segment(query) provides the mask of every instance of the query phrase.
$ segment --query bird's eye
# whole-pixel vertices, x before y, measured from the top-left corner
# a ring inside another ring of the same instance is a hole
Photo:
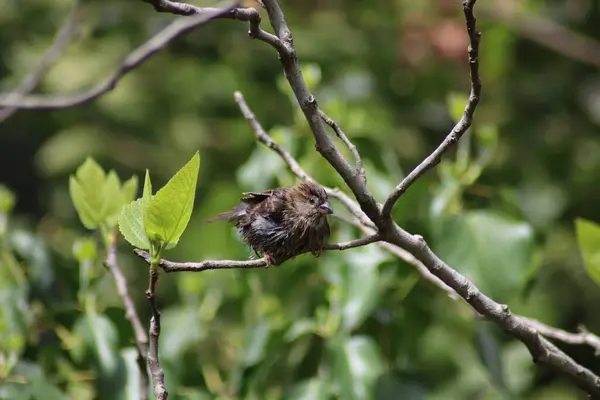
[[[309,200],[310,204],[314,204],[312,205],[316,204],[316,198],[314,197],[310,197]]]

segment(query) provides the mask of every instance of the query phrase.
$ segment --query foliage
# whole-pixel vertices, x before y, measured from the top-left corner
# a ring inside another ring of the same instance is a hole
[[[233,90],[241,90],[265,129],[324,185],[345,187],[315,150],[312,138],[271,48],[246,38],[247,25],[239,22],[217,21],[176,41],[119,82],[115,90],[88,105],[55,112],[19,112],[0,126],[0,183],[0,242],[0,398],[136,399],[137,370],[131,330],[113,282],[100,262],[117,225],[130,245],[151,250],[154,240],[174,248],[168,257],[179,260],[246,259],[249,253],[226,224],[204,224],[205,220],[237,203],[240,192],[292,184],[296,179],[273,152],[257,143],[233,101]],[[421,279],[414,269],[376,245],[326,254],[317,260],[307,255],[268,270],[221,271],[162,275],[156,294],[162,312],[161,359],[171,397],[185,399],[363,399],[467,398],[576,399],[581,393],[562,379],[536,367],[524,347],[473,316],[469,309]],[[579,322],[600,333],[596,311],[598,300],[598,239],[600,167],[595,69],[541,48],[486,12],[481,11],[483,100],[472,128],[434,172],[411,187],[395,209],[395,220],[409,231],[423,235],[437,253],[496,300],[509,304],[514,311],[572,331]],[[458,5],[434,0],[419,2],[327,2],[317,8],[310,2],[283,2],[307,81],[322,107],[345,131],[364,156],[369,186],[380,202],[402,177],[440,142],[464,108],[468,73]],[[125,5],[120,2],[85,3],[79,34],[43,81],[42,92],[80,91],[108,74],[128,51],[173,18],[140,1]],[[0,14],[0,86],[4,91],[16,86],[37,60],[71,7],[70,1],[7,2]],[[523,16],[552,15],[568,18],[569,27],[596,38],[600,32],[600,10],[548,1],[524,1]],[[147,271],[122,239],[117,256],[143,323],[147,324],[151,314],[144,294]],[[340,220],[332,220],[334,241],[350,240],[363,234]],[[589,348],[565,347],[578,361],[596,371],[600,365]],[[137,175],[147,170],[142,197],[137,200],[138,183]],[[153,195],[148,169],[159,190]],[[345,214],[342,204],[333,204],[336,214]],[[175,173],[197,148],[200,152]],[[100,241],[88,231],[100,230]]]

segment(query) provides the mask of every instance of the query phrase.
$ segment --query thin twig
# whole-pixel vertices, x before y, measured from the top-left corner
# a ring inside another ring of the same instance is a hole
[[[76,31],[79,24],[80,10],[81,1],[77,0],[65,23],[60,29],[56,35],[52,44],[42,57],[35,67],[23,81],[20,85],[11,92],[7,101],[12,102],[20,102],[29,93],[34,90],[46,73],[59,57],[70,40]],[[8,107],[0,110],[0,124],[8,118],[19,108],[12,108]]]
[[[264,258],[243,261],[239,260],[207,260],[199,262],[175,262],[162,259],[158,265],[167,273],[189,271],[196,272],[200,272],[208,270],[233,269],[249,269],[266,267],[267,264]],[[324,245],[323,250],[335,250],[342,251],[367,245],[380,240],[379,234],[371,234],[369,236],[351,241]],[[135,254],[149,264],[151,263],[151,256],[147,251],[139,249],[135,249]]]
[[[364,168],[362,159],[356,147],[348,138],[336,122],[325,114],[322,110],[319,110],[319,114],[322,120],[333,129],[337,137],[341,140],[351,153],[354,159],[355,163],[355,167],[361,179],[366,183],[366,176]]]
[[[0,107],[7,107],[23,109],[54,109],[72,107],[91,101],[110,91],[115,88],[119,80],[126,74],[140,65],[154,54],[166,46],[174,39],[182,34],[207,23],[221,16],[229,14],[237,5],[238,1],[227,1],[222,3],[221,7],[208,9],[209,11],[186,18],[177,19],[136,49],[127,55],[117,70],[109,77],[92,88],[81,93],[60,95],[56,94],[48,95],[33,95],[22,97],[18,99],[10,93],[6,94],[0,94]]]
[[[398,200],[414,182],[440,162],[442,157],[452,146],[456,144],[472,124],[473,117],[481,95],[481,82],[479,74],[479,47],[481,34],[476,28],[476,19],[473,13],[473,7],[476,0],[463,0],[463,6],[466,23],[467,31],[470,41],[468,52],[470,79],[470,90],[469,99],[461,118],[456,124],[440,145],[428,156],[395,187],[384,204],[382,211],[382,218],[386,220],[391,218],[391,211]]]
[[[148,349],[148,338],[127,288],[127,281],[120,269],[117,260],[117,252],[116,247],[117,243],[118,231],[111,236],[104,265],[113,276],[117,289],[118,294],[121,298],[125,309],[125,316],[132,326],[135,336],[136,348],[138,352],[137,363],[140,374],[139,395],[141,400],[146,400],[148,397],[148,388],[149,380],[146,362],[146,356]]]
[[[149,334],[150,340],[147,357],[148,365],[151,374],[154,392],[156,400],[166,400],[168,397],[168,393],[165,387],[164,380],[164,373],[160,365],[159,356],[159,339],[161,328],[160,317],[160,313],[157,306],[155,296],[155,290],[158,279],[158,270],[154,268],[150,268],[149,279],[149,285],[145,295],[149,301],[152,311],[152,316],[150,322]]]
[[[580,333],[573,333],[549,326],[537,320],[529,318],[522,317],[536,330],[541,334],[548,338],[557,340],[569,344],[578,344],[587,345],[593,348],[596,356],[600,356],[600,337],[588,331],[585,327],[581,326],[578,329]]]
[[[480,34],[476,30],[473,9],[476,0],[463,0],[463,8],[469,35],[472,44],[469,49],[470,68],[472,88],[468,105],[462,118],[442,145],[416,169],[401,187],[396,189],[387,202],[385,218],[381,217],[378,204],[349,164],[334,146],[327,136],[318,114],[318,107],[314,98],[309,92],[300,69],[291,34],[277,0],[263,0],[271,23],[277,35],[285,43],[286,51],[280,52],[280,57],[286,77],[298,101],[316,141],[316,148],[322,155],[336,170],[352,190],[362,210],[378,228],[383,240],[396,245],[408,251],[433,274],[456,292],[480,314],[493,321],[511,335],[524,343],[535,361],[546,364],[568,377],[576,384],[595,397],[600,397],[600,378],[591,371],[578,364],[574,360],[543,337],[521,317],[512,315],[508,306],[497,303],[479,291],[475,285],[445,263],[433,253],[421,235],[412,235],[402,229],[391,220],[391,210],[396,200],[404,190],[427,170],[435,165],[437,160],[466,130],[471,122],[481,89],[478,74],[477,53]]]

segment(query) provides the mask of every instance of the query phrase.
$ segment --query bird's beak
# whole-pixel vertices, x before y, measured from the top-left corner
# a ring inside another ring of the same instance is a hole
[[[333,211],[328,202],[325,202],[318,207],[318,212],[322,214],[333,214]]]

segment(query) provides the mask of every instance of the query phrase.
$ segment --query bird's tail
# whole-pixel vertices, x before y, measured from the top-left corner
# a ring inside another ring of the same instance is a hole
[[[230,222],[232,221],[236,221],[245,214],[245,208],[243,205],[239,205],[232,210],[225,212],[221,213],[209,219],[205,220],[205,223],[210,223],[221,220],[225,220]]]

